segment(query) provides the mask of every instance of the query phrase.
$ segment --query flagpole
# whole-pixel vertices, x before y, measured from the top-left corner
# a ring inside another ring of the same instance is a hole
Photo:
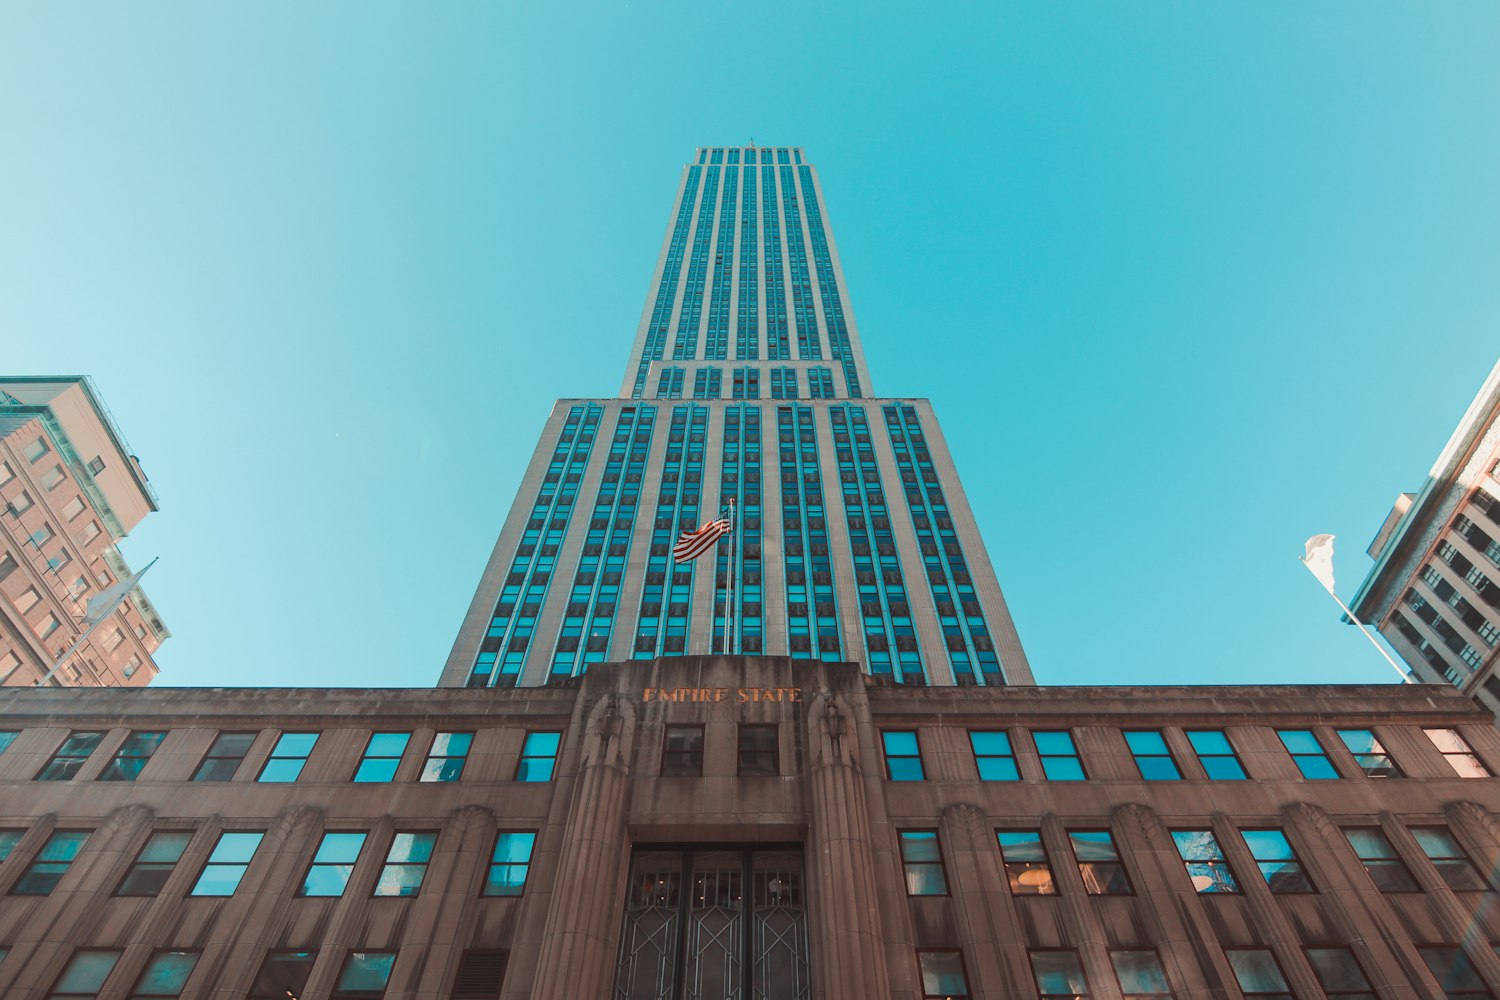
[[[1389,654],[1379,643],[1369,629],[1348,607],[1334,592],[1330,590],[1330,595],[1353,623],[1358,627],[1365,636],[1390,665],[1400,674],[1404,683],[1413,683],[1410,673],[1399,666]]]
[[[730,504],[731,542],[729,564],[731,601],[729,607],[729,614],[726,618],[726,637],[727,653],[733,655],[735,651],[735,635],[738,619],[738,583],[737,562],[740,550],[738,516],[735,504],[735,498],[731,497]]]
[[[93,619],[85,630],[72,645],[33,686],[44,687],[69,659],[78,651],[94,630],[112,615],[139,583],[140,578],[158,561],[154,559],[130,578],[115,586],[121,587],[119,592],[107,605],[100,608],[96,614],[85,608],[85,621]]]

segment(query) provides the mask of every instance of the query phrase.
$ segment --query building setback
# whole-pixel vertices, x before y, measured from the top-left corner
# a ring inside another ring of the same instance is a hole
[[[857,666],[765,657],[692,657],[601,665],[566,685],[508,690],[20,690],[0,692],[0,717],[16,734],[0,756],[0,994],[12,1000],[64,995],[139,996],[144,975],[167,997],[335,997],[674,1000],[685,997],[850,1000],[979,997],[1500,996],[1500,916],[1493,885],[1500,858],[1500,732],[1459,692],[1438,686],[920,689],[870,680]],[[79,733],[103,733],[92,753],[71,752]]]
[[[1417,493],[1401,493],[1367,552],[1376,561],[1349,607],[1363,620],[1376,625],[1420,681],[1454,685],[1494,714],[1500,714],[1500,648],[1500,445],[1500,366],[1495,365]]]
[[[0,377],[0,685],[35,685],[69,651],[85,630],[81,620],[88,599],[132,574],[119,552],[116,543],[157,507],[157,497],[92,384],[83,377]],[[50,679],[51,684],[70,686],[144,686],[159,673],[152,654],[171,635],[139,586]]]
[[[913,684],[970,686],[1032,683],[1031,671],[933,409],[927,399],[875,398],[816,170],[797,147],[703,147],[684,169],[618,398],[559,400],[542,434],[439,682],[443,686],[533,686],[580,674],[592,663],[725,651],[862,663],[870,673]],[[711,556],[674,568],[670,551],[680,532],[710,520],[733,503],[740,531]]]

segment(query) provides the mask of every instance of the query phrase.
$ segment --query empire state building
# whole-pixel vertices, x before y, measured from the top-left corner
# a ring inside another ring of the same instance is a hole
[[[441,686],[533,686],[580,674],[592,663],[723,652],[862,663],[868,672],[907,685],[1030,685],[1031,672],[932,406],[927,399],[875,396],[816,171],[799,147],[705,147],[685,166],[618,397],[559,400],[548,420],[439,682]],[[692,564],[673,565],[673,542],[732,503],[736,511],[735,536]]]

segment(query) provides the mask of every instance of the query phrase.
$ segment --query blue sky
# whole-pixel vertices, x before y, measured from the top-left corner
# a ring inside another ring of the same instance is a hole
[[[206,3],[0,5],[0,368],[13,373],[92,373],[161,495],[163,507],[122,546],[134,564],[162,556],[146,587],[175,636],[159,654],[164,684],[428,685],[436,678],[553,399],[616,392],[682,165],[700,143],[802,144],[818,166],[878,393],[933,398],[1038,679],[1044,683],[1386,681],[1395,678],[1295,560],[1308,534],[1338,533],[1340,592],[1350,596],[1369,563],[1362,551],[1399,491],[1416,488],[1500,349],[1500,8],[1491,3],[572,4]]]

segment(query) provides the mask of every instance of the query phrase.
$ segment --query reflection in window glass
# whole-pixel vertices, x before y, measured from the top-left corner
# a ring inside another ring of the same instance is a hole
[[[1086,890],[1090,894],[1131,894],[1131,886],[1110,833],[1106,831],[1069,831],[1068,834]]]
[[[1376,996],[1350,949],[1342,947],[1308,947],[1305,952],[1322,987],[1329,997],[1348,998],[1352,1000],[1376,1000]]]
[[[131,732],[99,777],[101,781],[135,781],[166,735],[164,732]]]
[[[1369,729],[1339,729],[1337,734],[1367,777],[1377,778],[1388,777],[1401,777],[1402,773],[1377,737]]]
[[[35,781],[66,781],[71,779],[87,760],[104,736],[104,732],[74,732],[69,735],[47,763],[36,776]]]
[[[1271,892],[1279,894],[1314,892],[1313,888],[1284,833],[1278,829],[1241,830],[1243,838]]]
[[[926,951],[918,953],[922,978],[923,1000],[968,1000],[971,996],[961,955],[959,951]]]
[[[189,831],[157,831],[152,833],[136,860],[132,865],[116,891],[116,895],[154,897],[160,892],[192,837]]]
[[[518,896],[523,893],[529,870],[529,865],[536,836],[535,832],[503,832],[498,835],[482,896]]]
[[[1239,888],[1231,873],[1220,847],[1211,831],[1203,830],[1172,831],[1172,837],[1196,892],[1201,894],[1238,893]]]
[[[255,737],[255,733],[238,732],[219,734],[193,776],[193,781],[228,781],[232,779]]]
[[[343,894],[367,835],[362,832],[328,832],[324,834],[298,895],[318,897],[337,897]]]
[[[467,732],[444,733],[440,731],[435,737],[428,756],[425,760],[420,780],[424,782],[454,782],[460,780],[474,735]]]
[[[56,998],[93,997],[100,991],[119,958],[120,952],[108,950],[81,949],[75,953],[49,996]]]
[[[1465,778],[1482,778],[1491,776],[1489,771],[1460,734],[1454,729],[1430,728],[1424,730],[1429,739],[1442,754],[1458,775]]]
[[[1088,986],[1077,954],[1075,950],[1054,949],[1030,951],[1030,960],[1041,998],[1080,998],[1089,996]]]
[[[1230,949],[1225,951],[1240,987],[1247,997],[1267,998],[1267,1000],[1293,1000],[1293,996],[1271,951],[1267,949]]]
[[[1462,891],[1487,889],[1488,886],[1449,830],[1439,827],[1413,827],[1411,832],[1424,853],[1434,865],[1449,888]]]
[[[1046,895],[1057,894],[1056,885],[1051,873],[1049,861],[1039,831],[998,831],[997,836],[1010,889],[1014,895]]]
[[[1159,958],[1154,950],[1111,950],[1110,958],[1125,1000],[1172,995]]]
[[[398,832],[393,839],[392,845],[378,879],[374,892],[375,896],[409,897],[417,895],[424,879],[436,839],[436,833],[412,833]]]
[[[165,951],[154,954],[140,976],[130,1000],[146,1000],[150,998],[179,997],[198,960],[199,953],[195,951]]]
[[[898,835],[908,895],[946,895],[948,891],[944,873],[937,831],[900,831]]]
[[[1278,736],[1304,778],[1311,780],[1322,780],[1337,779],[1339,775],[1314,735],[1310,730],[1278,730]]]
[[[11,889],[11,895],[49,895],[61,880],[89,836],[88,831],[60,831],[52,834],[34,861]]]
[[[527,732],[515,780],[522,782],[547,782],[552,780],[560,745],[560,732]]]
[[[390,977],[396,954],[392,952],[353,952],[346,959],[332,996],[336,1000],[350,1000],[383,997]]]
[[[1357,828],[1344,830],[1346,837],[1377,888],[1385,892],[1414,892],[1419,890],[1416,882],[1382,831],[1375,828]]]
[[[1418,950],[1432,974],[1441,987],[1445,998],[1476,997],[1489,997],[1490,993],[1468,957],[1460,947],[1448,945],[1428,946],[1419,946]]]
[[[316,959],[317,951],[273,951],[268,953],[250,993],[250,1000],[286,1000],[290,997],[302,997]]]

